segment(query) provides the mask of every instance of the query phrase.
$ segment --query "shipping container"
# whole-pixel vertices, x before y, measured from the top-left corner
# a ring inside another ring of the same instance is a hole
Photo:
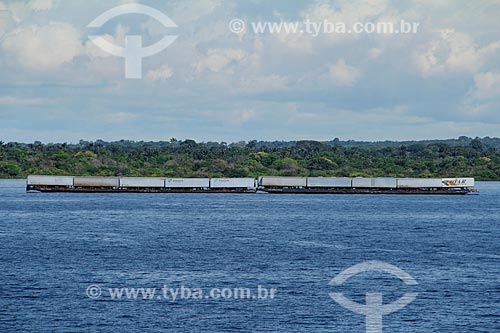
[[[423,178],[420,179],[416,178],[399,178],[401,179],[397,179],[397,187],[400,188],[437,188],[442,187],[442,183],[441,179],[431,178],[427,179]]]
[[[165,186],[168,188],[209,188],[209,182],[210,182],[209,178],[168,178],[167,180],[166,178]]]
[[[306,179],[308,178],[302,177],[275,177],[263,176],[259,178],[259,183],[261,186],[268,187],[306,187]]]
[[[441,181],[442,187],[474,187],[475,185],[475,179],[473,178],[442,178]]]
[[[397,188],[397,181],[395,178],[387,177],[380,177],[376,178],[372,178],[371,185],[374,188]]]
[[[74,186],[81,187],[119,187],[119,178],[103,177],[74,177]]]
[[[165,179],[159,178],[142,178],[136,177],[138,178],[120,178],[120,187],[127,188],[161,188],[165,187]]]
[[[73,177],[71,176],[29,176],[27,181],[29,186],[30,185],[36,185],[57,186],[73,186]]]
[[[352,178],[352,187],[355,188],[371,188],[372,186],[372,178],[361,178],[357,177],[359,178]]]
[[[312,188],[316,187],[321,188],[319,187],[328,188],[350,188],[352,185],[352,178],[344,178],[324,177],[308,177],[307,180],[307,187]]]
[[[253,178],[214,178],[210,179],[210,188],[255,188],[255,179]]]

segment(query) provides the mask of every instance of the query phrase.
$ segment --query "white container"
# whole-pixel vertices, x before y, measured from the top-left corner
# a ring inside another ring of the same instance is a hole
[[[251,178],[211,178],[210,181],[210,188],[255,188],[255,179]]]
[[[352,178],[352,187],[355,188],[371,188],[372,186],[372,178]]]
[[[312,188],[316,187],[321,188],[321,187],[326,188],[350,188],[352,185],[352,178],[345,178],[325,177],[308,177],[307,180],[307,187]]]
[[[170,188],[209,188],[210,184],[208,183],[210,182],[209,178],[168,178],[165,182],[165,187]]]
[[[442,187],[442,183],[441,179],[437,178],[431,178],[427,179],[423,178],[406,178],[402,179],[397,179],[397,187],[400,188],[438,188]]]
[[[73,186],[73,177],[71,176],[28,176],[28,180],[27,181],[28,185],[36,185],[57,186]]]
[[[161,178],[142,178],[136,177],[138,178],[120,178],[120,187],[129,188],[161,188],[165,187],[165,179]]]
[[[74,177],[74,186],[89,187],[119,187],[119,178],[105,177]]]
[[[259,184],[262,186],[267,187],[271,186],[280,187],[305,187],[307,178],[303,177],[274,177],[264,176],[259,178]]]
[[[442,178],[441,181],[442,187],[454,187],[458,188],[467,187],[474,187],[475,185],[475,179],[473,178]]]
[[[397,188],[397,181],[395,178],[387,177],[380,177],[376,178],[372,178],[371,185],[374,188]]]

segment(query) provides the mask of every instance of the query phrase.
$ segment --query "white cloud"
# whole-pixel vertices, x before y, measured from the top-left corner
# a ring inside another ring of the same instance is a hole
[[[19,23],[23,21],[29,17],[31,13],[31,11],[29,7],[24,3],[18,2],[7,2],[4,6],[9,15],[9,16],[14,22]]]
[[[54,6],[53,0],[32,0],[27,2],[17,1],[10,1],[0,2],[0,23],[7,16],[15,22],[19,23],[24,21],[37,12],[43,11],[47,11],[53,8]]]
[[[474,75],[474,85],[464,98],[462,107],[460,111],[465,115],[471,117],[482,117],[485,119],[493,119],[497,118],[498,108],[498,104],[500,93],[500,72],[484,72]]]
[[[500,100],[500,72],[481,72],[474,75],[474,84],[462,100],[462,105],[460,109],[460,113],[467,117],[492,121],[498,118],[498,103]]]
[[[293,52],[298,52],[311,53],[313,50],[313,43],[314,38],[309,35],[298,33],[290,33],[283,30],[279,32],[281,33],[274,34],[275,37],[288,48],[293,49]]]
[[[439,31],[439,37],[431,41],[426,50],[416,54],[415,61],[418,69],[421,75],[425,77],[437,74],[449,72],[456,72],[475,73],[481,68],[486,60],[500,48],[500,41],[494,42],[482,47],[478,47],[470,36],[464,33],[457,32],[453,29],[445,29]]]
[[[371,48],[368,52],[369,56],[371,59],[375,59],[379,57],[382,53],[382,50],[379,48]]]
[[[149,70],[147,74],[147,78],[152,81],[166,80],[172,77],[174,73],[172,69],[167,65],[165,65],[155,70]]]
[[[129,32],[129,28],[126,27],[119,23],[115,29],[114,35],[107,34],[100,36],[110,43],[114,45],[120,46],[124,46],[127,33]],[[86,54],[92,58],[104,58],[115,57],[115,56],[103,50],[99,47],[89,40],[86,44],[85,49]]]
[[[329,66],[329,73],[331,77],[336,83],[337,85],[342,86],[351,86],[355,84],[359,80],[361,76],[361,71],[354,67],[346,64],[344,59],[340,59],[334,64]]]
[[[11,32],[6,35],[1,46],[4,52],[10,56],[10,61],[17,62],[23,67],[36,71],[49,71],[55,69],[63,64],[71,61],[82,52],[82,44],[79,31],[69,23],[53,22],[44,26],[31,26],[19,28]]]
[[[496,72],[487,72],[483,73],[479,73],[474,76],[475,87],[476,91],[475,93],[478,97],[483,98],[497,97],[500,93],[500,73]]]
[[[206,70],[209,70],[213,72],[219,72],[226,68],[230,64],[235,61],[239,61],[243,59],[246,54],[243,50],[239,49],[209,49],[206,56],[194,65],[196,72],[202,72]]]

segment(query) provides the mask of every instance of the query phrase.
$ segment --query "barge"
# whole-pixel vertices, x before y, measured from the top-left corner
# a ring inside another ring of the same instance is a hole
[[[68,176],[28,176],[26,191],[51,192],[105,193],[254,193],[287,194],[416,194],[461,195],[479,192],[474,189],[475,183],[474,178],[394,178],[388,177],[366,178],[359,177],[353,178],[321,177],[284,177],[262,176],[257,179],[251,178],[175,178],[119,177],[90,177]]]

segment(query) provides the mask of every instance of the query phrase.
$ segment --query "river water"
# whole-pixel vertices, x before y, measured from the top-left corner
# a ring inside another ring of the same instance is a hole
[[[206,194],[116,194],[26,193],[21,180],[0,180],[0,332],[118,332],[122,331],[203,332],[365,332],[365,316],[351,311],[333,300],[329,293],[340,293],[355,302],[365,304],[366,293],[381,293],[385,304],[393,303],[406,293],[417,293],[416,299],[399,311],[383,316],[383,332],[500,332],[500,182],[479,182],[480,195],[452,196]],[[361,272],[339,285],[329,284],[344,269],[368,262],[361,268],[391,264],[404,271],[416,281],[416,285],[385,272]],[[127,288],[155,293],[118,298],[113,292]],[[233,297],[239,288],[248,288],[253,296],[240,298]]]

